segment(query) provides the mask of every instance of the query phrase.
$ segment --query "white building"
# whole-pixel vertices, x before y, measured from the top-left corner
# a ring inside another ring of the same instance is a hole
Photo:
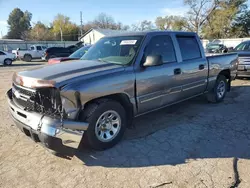
[[[91,44],[91,45],[95,43],[101,38],[105,36],[106,36],[122,33],[127,31],[119,30],[103,29],[91,29],[85,33],[80,39],[80,41],[85,42],[83,43],[88,45]]]

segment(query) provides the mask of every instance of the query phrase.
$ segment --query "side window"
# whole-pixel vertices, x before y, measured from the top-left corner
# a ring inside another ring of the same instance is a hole
[[[0,51],[0,55],[6,55],[4,52]]]
[[[173,62],[177,61],[176,60],[175,52],[172,40],[170,36],[164,35],[160,35],[162,36],[158,36],[152,37],[152,38],[149,43],[147,47],[146,48],[146,55],[161,55],[164,63]]]
[[[42,50],[42,47],[41,46],[37,46],[37,50],[40,51]]]
[[[179,44],[180,49],[183,61],[188,60],[194,59],[201,58],[201,55],[200,48],[195,37],[193,36],[177,36],[177,40]]]
[[[34,50],[35,50],[35,48],[33,46],[29,49]]]

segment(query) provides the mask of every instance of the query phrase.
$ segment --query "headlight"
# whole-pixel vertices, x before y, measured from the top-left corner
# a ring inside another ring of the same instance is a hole
[[[70,100],[65,97],[61,96],[62,106],[69,119],[74,119],[78,113],[79,109],[76,107],[76,103],[75,105],[74,102]]]

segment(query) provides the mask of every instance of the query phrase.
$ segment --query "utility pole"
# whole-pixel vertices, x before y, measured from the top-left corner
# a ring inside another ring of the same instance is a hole
[[[80,37],[83,35],[83,31],[82,18],[82,11],[80,11],[80,22],[81,26],[80,31],[81,36]]]

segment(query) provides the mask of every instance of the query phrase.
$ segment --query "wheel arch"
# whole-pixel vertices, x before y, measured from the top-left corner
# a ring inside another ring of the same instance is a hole
[[[114,93],[116,94],[112,94],[95,98],[89,101],[84,104],[82,110],[88,106],[89,105],[93,103],[98,103],[98,101],[105,100],[113,100],[120,103],[124,108],[126,113],[126,115],[128,119],[128,127],[131,127],[132,125],[133,120],[134,116],[134,109],[133,105],[130,100],[127,94],[123,93]]]

